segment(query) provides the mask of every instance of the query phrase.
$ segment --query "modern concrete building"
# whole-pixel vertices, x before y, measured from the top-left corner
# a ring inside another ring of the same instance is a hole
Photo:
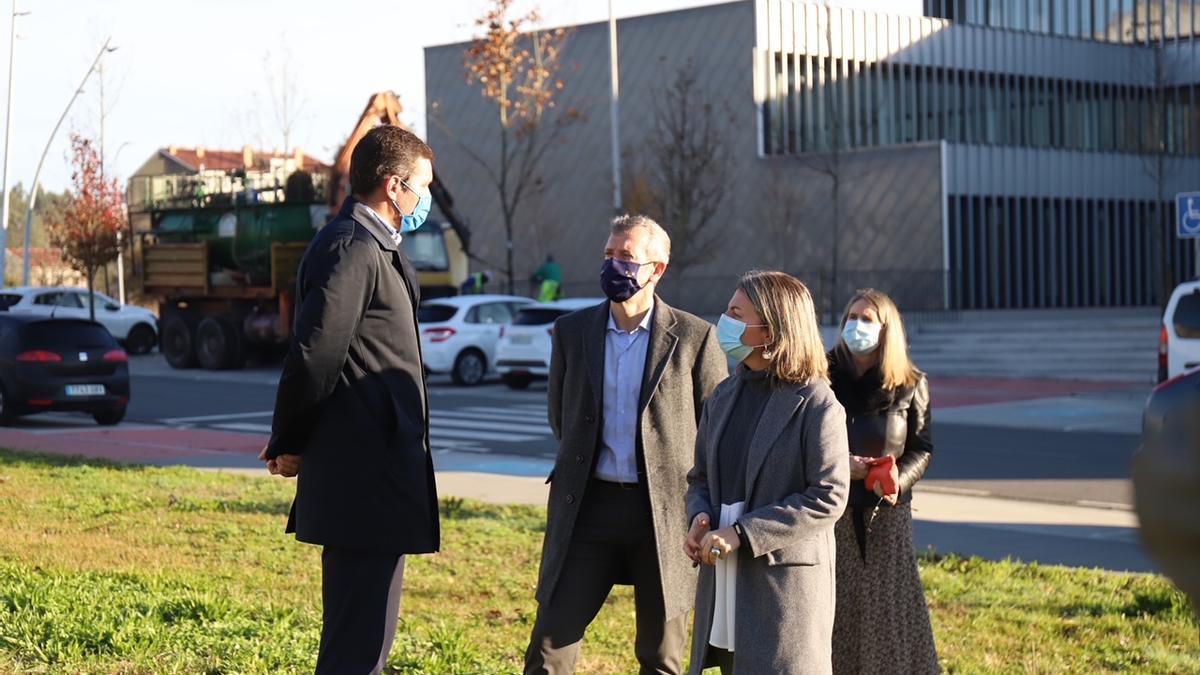
[[[688,164],[665,140],[684,113],[703,138],[718,139],[720,166],[691,182],[723,198],[704,229],[665,222],[675,238],[677,265],[662,287],[665,297],[697,312],[721,310],[739,273],[758,266],[785,269],[809,283],[824,306],[839,306],[855,287],[870,285],[889,290],[907,310],[1152,306],[1164,287],[1195,272],[1194,246],[1174,235],[1174,194],[1200,188],[1200,23],[1195,0],[897,0],[886,2],[745,1],[619,20],[620,141],[625,205],[644,204]],[[555,109],[580,114],[538,165],[539,190],[522,205],[514,244],[520,273],[527,274],[550,252],[563,263],[566,287],[573,295],[596,295],[600,253],[613,210],[608,25],[575,26],[564,51],[563,89]],[[438,169],[474,228],[473,250],[484,259],[500,262],[506,245],[495,190],[483,165],[499,155],[497,115],[463,74],[463,44],[426,49],[429,140],[438,154]],[[691,85],[687,96],[678,95],[681,73]]]

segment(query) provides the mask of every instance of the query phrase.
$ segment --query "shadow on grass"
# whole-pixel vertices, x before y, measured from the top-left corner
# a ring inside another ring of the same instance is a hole
[[[170,508],[175,511],[196,513],[200,512],[211,513],[245,514],[260,515],[285,516],[289,515],[292,501],[290,497],[285,499],[247,500],[207,499],[192,499],[184,497],[169,504]]]
[[[31,451],[22,451],[0,448],[0,466],[22,466],[39,468],[74,467],[83,467],[98,468],[127,471],[142,471],[148,468],[154,468],[147,465],[134,463],[124,463],[103,459],[87,457],[80,455],[64,455]]]

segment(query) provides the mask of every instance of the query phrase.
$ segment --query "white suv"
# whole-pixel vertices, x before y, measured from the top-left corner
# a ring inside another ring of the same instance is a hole
[[[480,384],[494,362],[496,344],[500,336],[502,326],[510,322],[520,308],[533,302],[530,298],[502,295],[467,295],[429,300],[422,303],[417,311],[423,357],[426,369],[432,373],[449,373],[456,384],[470,386]]]
[[[1173,293],[1167,305],[1160,336],[1159,365],[1158,377],[1160,382],[1179,376],[1185,372],[1200,368],[1200,280],[1181,283]]]
[[[548,376],[552,349],[551,338],[555,321],[566,314],[606,302],[605,298],[580,298],[529,305],[521,309],[512,323],[504,328],[496,352],[496,368],[507,385],[513,389],[526,389],[534,379],[544,379]]]
[[[15,314],[30,314],[52,318],[90,320],[88,290],[70,287],[17,287],[0,289],[0,309]],[[106,328],[113,337],[121,343],[129,354],[145,354],[151,352],[158,340],[158,318],[155,313],[144,308],[131,305],[121,306],[113,299],[97,291],[94,295],[95,303],[95,320]]]

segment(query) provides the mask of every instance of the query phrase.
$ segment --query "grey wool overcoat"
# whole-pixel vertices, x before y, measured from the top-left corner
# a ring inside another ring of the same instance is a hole
[[[681,549],[687,526],[683,501],[697,428],[705,399],[728,374],[728,363],[710,323],[656,299],[639,402],[637,449],[643,463],[650,500],[667,620],[692,609],[697,574]],[[607,302],[560,318],[555,324],[548,394],[549,423],[560,443],[554,470],[551,474],[547,524],[540,567],[537,600],[543,603],[551,598],[561,573],[597,455],[602,427],[605,339],[610,310]]]
[[[847,505],[849,481],[849,454],[844,410],[824,380],[814,380],[807,384],[776,384],[752,436],[746,463],[744,514],[738,519],[748,543],[738,549],[735,618],[735,672],[741,674],[806,674],[831,672],[831,644],[835,605],[835,555],[834,526]],[[718,523],[722,501],[716,450],[726,426],[744,422],[731,418],[742,380],[734,376],[719,386],[706,404],[697,436],[694,466],[688,475],[687,514],[689,524],[698,513],[709,513],[712,523]],[[699,674],[705,662],[714,609],[714,567],[702,566],[698,584],[690,672]]]

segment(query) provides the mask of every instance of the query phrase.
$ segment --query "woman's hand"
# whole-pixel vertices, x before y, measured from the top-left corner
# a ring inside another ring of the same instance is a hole
[[[732,526],[707,533],[700,542],[699,549],[700,561],[707,565],[714,565],[718,559],[726,558],[740,547],[740,539]]]
[[[850,476],[852,480],[864,480],[867,476],[869,464],[861,457],[851,454],[850,457]]]
[[[874,489],[875,494],[890,505],[895,506],[897,502],[899,493],[884,494],[882,482],[876,482]],[[891,477],[892,482],[898,486],[898,468],[893,464],[889,472]]]
[[[695,563],[702,562],[699,555],[701,539],[709,532],[710,526],[710,516],[704,512],[696,515],[692,522],[691,528],[685,538],[684,547],[685,554]]]

